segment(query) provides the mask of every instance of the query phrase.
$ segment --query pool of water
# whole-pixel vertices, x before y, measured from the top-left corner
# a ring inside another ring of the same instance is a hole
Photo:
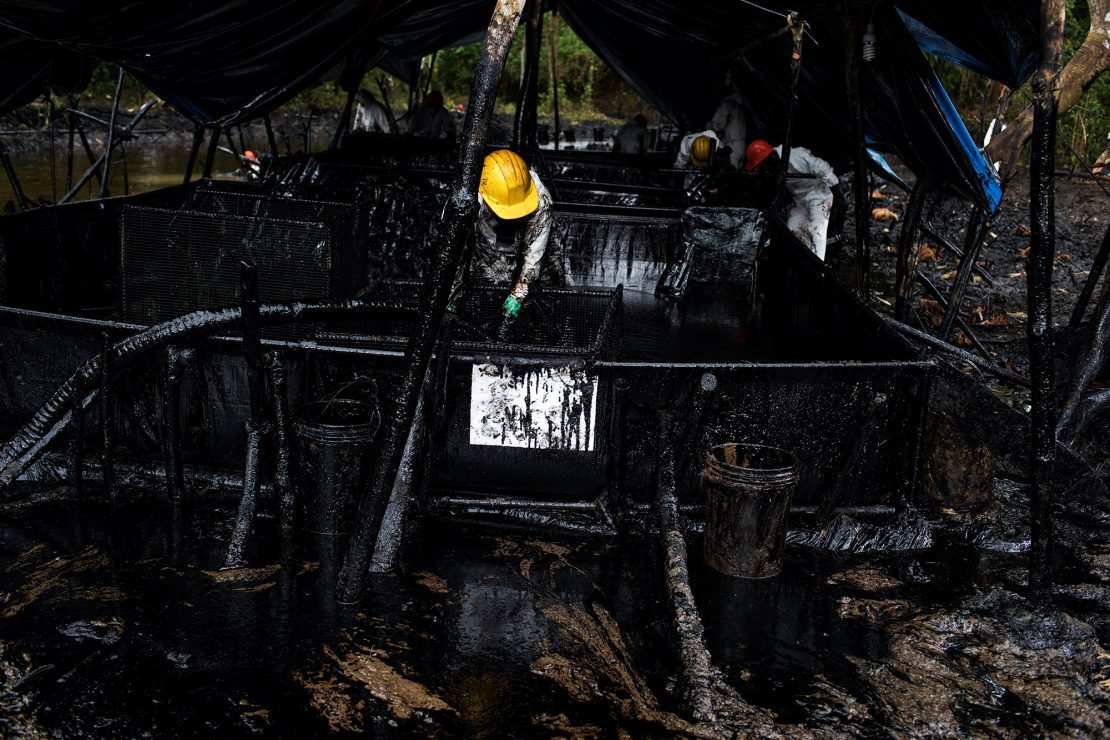
[[[145,142],[126,145],[115,154],[109,173],[109,192],[113,195],[133,194],[180,184],[184,181],[189,143],[180,139],[158,142]],[[11,154],[12,163],[26,196],[33,202],[43,199],[56,203],[67,191],[67,177],[68,167],[65,138],[59,138],[53,151],[49,147]],[[218,179],[232,179],[241,177],[236,157],[227,152],[218,149],[212,175]],[[75,149],[74,168],[71,182],[76,183],[90,164],[79,143]],[[0,208],[16,198],[8,178],[0,171]],[[99,183],[95,175],[72,199],[81,200],[99,196]],[[199,177],[203,168],[203,146],[200,159],[194,168],[194,179]],[[94,151],[98,156],[103,147],[94,145]]]

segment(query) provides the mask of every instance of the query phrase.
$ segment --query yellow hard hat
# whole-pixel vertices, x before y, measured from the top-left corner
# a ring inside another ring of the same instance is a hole
[[[706,168],[709,164],[713,145],[711,137],[707,135],[700,135],[693,140],[691,147],[691,162],[695,168],[702,169]]]
[[[504,149],[494,151],[485,157],[479,187],[479,192],[485,202],[497,217],[509,220],[521,218],[529,215],[537,209],[539,200],[537,190],[526,163],[519,155],[509,150]]]

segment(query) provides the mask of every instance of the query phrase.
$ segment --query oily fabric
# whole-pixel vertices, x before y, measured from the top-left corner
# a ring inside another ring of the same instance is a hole
[[[787,227],[821,260],[825,259],[827,233],[834,197],[831,188],[839,186],[839,181],[831,166],[804,147],[793,147],[790,152],[789,173],[813,175],[813,178],[787,178],[787,188],[794,199],[787,220]],[[782,147],[775,147],[775,152],[781,157]]]

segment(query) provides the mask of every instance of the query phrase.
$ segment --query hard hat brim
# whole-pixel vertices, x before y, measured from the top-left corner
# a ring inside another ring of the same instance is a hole
[[[515,220],[529,215],[537,210],[539,202],[538,192],[532,180],[522,200],[518,203],[505,205],[498,203],[487,195],[483,194],[483,200],[493,213],[498,217],[505,220]]]

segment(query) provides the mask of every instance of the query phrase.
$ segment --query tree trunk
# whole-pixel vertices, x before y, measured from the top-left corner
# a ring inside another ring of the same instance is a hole
[[[1082,45],[1061,71],[1058,84],[1059,92],[1059,114],[1065,113],[1077,103],[1103,72],[1110,70],[1110,0],[1088,0],[1091,22],[1088,34]],[[1019,114],[1011,125],[993,138],[986,150],[992,162],[1000,162],[1000,175],[1005,182],[1013,176],[1021,151],[1032,135],[1033,125],[1033,106],[1029,106]]]

